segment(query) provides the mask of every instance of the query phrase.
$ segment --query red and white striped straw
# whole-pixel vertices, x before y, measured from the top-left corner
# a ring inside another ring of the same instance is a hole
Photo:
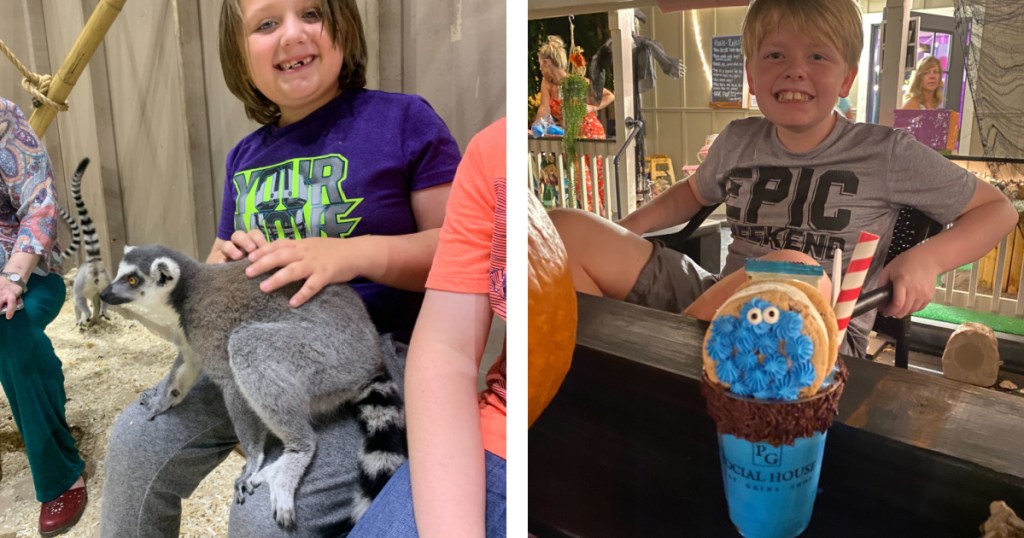
[[[845,275],[842,280],[839,296],[834,308],[839,330],[838,341],[842,343],[855,306],[861,292],[867,271],[870,266],[879,242],[879,236],[862,231],[857,242]]]

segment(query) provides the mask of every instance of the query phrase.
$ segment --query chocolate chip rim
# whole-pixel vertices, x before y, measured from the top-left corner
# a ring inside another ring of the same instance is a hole
[[[848,377],[848,371],[841,359],[837,361],[839,368],[835,382],[827,389],[812,396],[794,401],[768,401],[736,396],[710,381],[705,373],[701,386],[701,391],[706,400],[708,413],[716,423],[716,428],[719,433],[732,435],[750,442],[762,442],[777,446],[784,444],[793,445],[796,438],[810,436],[817,432],[824,432],[829,428],[838,412],[838,404]]]

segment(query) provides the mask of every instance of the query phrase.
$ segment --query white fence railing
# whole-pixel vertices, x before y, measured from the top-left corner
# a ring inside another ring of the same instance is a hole
[[[576,188],[575,207],[586,209],[606,219],[613,220],[619,218],[617,214],[618,183],[614,162],[614,141],[581,140],[579,146],[579,162],[575,163],[575,182],[580,184]],[[528,144],[529,152],[531,190],[549,207],[572,207],[571,181],[570,164],[561,149],[561,139],[531,139]]]
[[[990,256],[972,263],[969,270],[956,270],[945,273],[937,286],[933,302],[941,304],[964,308],[975,311],[1024,318],[1024,263],[1022,263],[1022,251],[1024,251],[1024,238],[1019,228],[1015,228],[1011,233],[1000,242],[994,263]]]

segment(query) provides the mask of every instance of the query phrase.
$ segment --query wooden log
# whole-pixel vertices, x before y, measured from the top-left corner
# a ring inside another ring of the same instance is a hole
[[[75,42],[62,65],[50,84],[47,97],[58,103],[63,103],[66,99],[111,25],[121,10],[126,0],[100,0]],[[57,113],[56,109],[45,105],[34,110],[28,121],[38,137],[42,138]]]
[[[998,378],[1000,360],[997,341],[993,331],[990,327],[974,322],[962,323],[951,335],[942,356],[943,375],[947,378],[979,386],[987,387],[995,384]]]

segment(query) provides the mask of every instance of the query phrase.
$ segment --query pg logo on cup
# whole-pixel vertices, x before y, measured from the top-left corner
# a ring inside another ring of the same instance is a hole
[[[764,443],[751,443],[753,455],[753,465],[761,467],[778,467],[781,465],[783,444],[777,447]]]

